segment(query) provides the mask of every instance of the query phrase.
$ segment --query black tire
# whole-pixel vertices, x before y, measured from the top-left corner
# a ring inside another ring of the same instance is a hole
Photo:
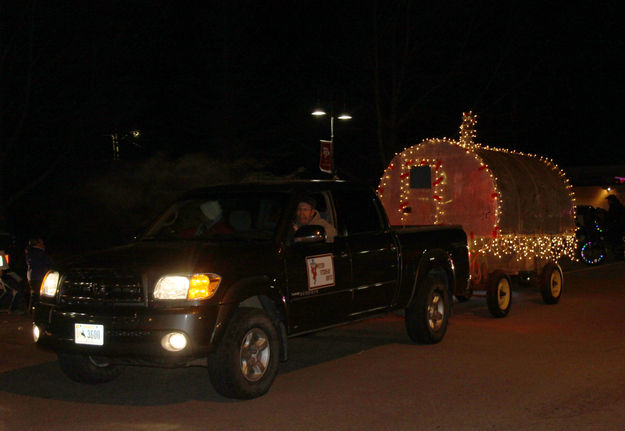
[[[503,272],[498,270],[489,275],[487,287],[487,303],[489,311],[493,317],[498,318],[506,317],[509,313],[511,306],[511,295],[512,291],[510,278]]]
[[[118,377],[123,372],[123,366],[113,365],[105,358],[80,354],[59,353],[58,356],[59,365],[64,374],[71,379],[79,383],[94,384],[104,383],[112,380]]]
[[[564,281],[563,274],[560,266],[552,262],[550,262],[544,267],[540,283],[540,289],[543,300],[545,304],[557,304],[561,298]]]
[[[210,355],[207,362],[210,381],[217,392],[229,398],[246,399],[256,398],[266,393],[272,384],[278,370],[279,358],[279,348],[278,333],[274,322],[262,310],[250,308],[240,308],[235,313],[230,322],[217,351]]]
[[[448,290],[447,283],[440,278],[427,277],[424,281],[418,288],[416,297],[413,302],[405,311],[405,324],[408,335],[415,343],[424,344],[432,344],[440,342],[443,338],[446,332],[451,311],[451,302]]]

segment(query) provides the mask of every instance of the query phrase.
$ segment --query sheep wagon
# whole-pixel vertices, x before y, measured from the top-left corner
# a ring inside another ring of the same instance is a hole
[[[471,112],[463,115],[459,139],[428,139],[397,154],[385,171],[378,188],[378,194],[393,226],[456,224],[462,225],[468,237],[471,265],[472,290],[485,291],[489,312],[496,317],[504,317],[509,313],[511,302],[511,276],[519,276],[523,280],[538,284],[545,304],[554,304],[559,301],[563,286],[563,274],[558,262],[563,256],[575,260],[575,206],[572,188],[562,171],[550,160],[529,154],[484,146],[474,142],[476,118]],[[456,298],[460,301],[469,300],[468,296]]]

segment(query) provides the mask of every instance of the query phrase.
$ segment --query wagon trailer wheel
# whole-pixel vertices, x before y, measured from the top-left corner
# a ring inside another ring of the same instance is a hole
[[[560,266],[552,262],[551,262],[544,266],[540,283],[540,290],[544,303],[549,304],[555,304],[559,302],[564,284],[563,274]]]
[[[487,303],[489,311],[493,317],[500,318],[507,316],[511,307],[511,286],[510,277],[502,271],[498,270],[489,275],[487,287]]]

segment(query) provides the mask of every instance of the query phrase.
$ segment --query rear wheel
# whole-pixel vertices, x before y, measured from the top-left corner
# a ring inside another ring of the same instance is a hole
[[[432,344],[440,342],[445,335],[451,310],[451,302],[446,283],[441,278],[428,277],[418,289],[416,297],[412,305],[406,308],[405,313],[405,323],[407,332],[409,336],[414,342],[422,344]]]
[[[487,303],[489,311],[493,317],[500,318],[507,316],[511,307],[511,284],[509,276],[501,271],[496,271],[489,275],[487,290]]]
[[[564,283],[563,276],[561,268],[557,264],[550,262],[544,267],[540,287],[541,293],[544,303],[549,304],[555,304],[559,302],[561,296]]]
[[[259,309],[241,308],[236,311],[216,352],[210,355],[207,362],[210,380],[215,390],[226,397],[242,399],[248,399],[258,397],[266,393],[272,384],[278,369],[279,351],[278,333],[272,319]]]
[[[66,376],[75,381],[81,383],[93,384],[104,383],[112,380],[119,376],[123,371],[123,367],[118,365],[112,365],[108,359],[102,357],[79,354],[59,353],[58,359],[61,369]]]

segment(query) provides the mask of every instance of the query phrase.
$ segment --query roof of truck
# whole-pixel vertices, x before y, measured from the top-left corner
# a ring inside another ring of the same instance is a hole
[[[372,188],[364,184],[349,181],[339,180],[278,180],[276,181],[250,182],[227,184],[223,184],[191,190],[183,195],[183,197],[190,197],[218,192],[252,192],[256,191],[261,192],[294,191],[300,189],[304,189],[313,191],[323,189],[367,189],[372,190]]]

